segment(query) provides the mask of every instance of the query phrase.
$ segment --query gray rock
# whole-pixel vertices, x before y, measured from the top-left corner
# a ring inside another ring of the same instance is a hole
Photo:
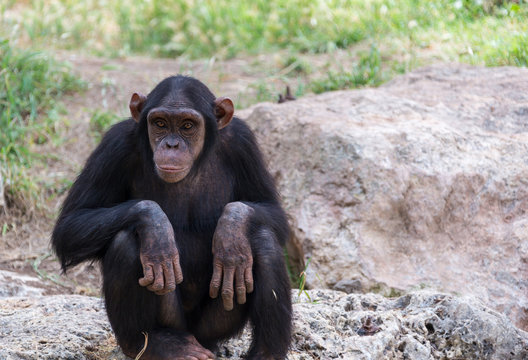
[[[36,277],[3,270],[0,270],[0,298],[16,296],[40,296],[44,294],[45,290],[40,279]]]
[[[397,298],[387,298],[373,294],[359,295],[327,290],[308,290],[308,296],[294,292],[294,329],[292,346],[288,358],[292,360],[325,359],[455,359],[526,359],[528,355],[528,333],[518,329],[504,316],[486,307],[473,298],[455,296],[425,291],[416,292]],[[60,295],[31,298],[16,297],[0,300],[0,360],[35,359],[127,359],[117,347],[107,319],[101,299],[74,295]],[[247,329],[241,336],[222,345],[218,353],[218,359],[237,359],[247,351],[250,341]],[[369,317],[379,330],[370,335],[364,335],[365,322]]]
[[[314,288],[332,288],[344,280],[359,279],[365,291],[400,292],[424,287],[465,294],[473,294],[497,310],[506,314],[521,328],[528,329],[528,97],[528,68],[485,68],[456,65],[422,69],[398,78],[380,88],[333,92],[281,104],[261,104],[240,113],[254,129],[280,187],[286,210],[291,215],[296,243],[301,244],[304,260],[311,259],[307,272],[307,286]]]
[[[15,297],[0,299],[0,360],[61,359],[111,359],[120,360],[125,358],[118,350],[107,319],[102,300],[97,298],[72,295],[62,296],[24,297]]]
[[[363,288],[362,284],[361,284],[360,280],[356,279],[344,279],[342,280],[341,280],[333,286],[334,291],[335,290],[340,291],[347,293],[358,293],[362,292]]]
[[[315,302],[305,302],[295,305],[295,328],[294,341],[290,359],[436,359],[449,358],[478,359],[525,359],[528,355],[528,334],[515,328],[505,316],[487,308],[472,297],[458,297],[426,291],[412,293],[399,298],[391,299],[372,294],[361,295],[319,290],[310,291],[310,298]],[[369,316],[381,330],[372,335],[360,336],[361,330]]]

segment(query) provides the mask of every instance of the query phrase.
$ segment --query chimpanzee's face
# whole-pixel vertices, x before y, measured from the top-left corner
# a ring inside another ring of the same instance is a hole
[[[149,140],[153,153],[153,158],[156,172],[163,181],[170,183],[178,182],[185,178],[191,169],[194,163],[200,154],[204,144],[205,134],[205,120],[199,112],[193,109],[187,104],[175,100],[171,100],[166,104],[152,109],[148,112],[147,121]]]
[[[232,101],[225,97],[213,98],[210,104],[193,105],[188,95],[202,92],[214,96],[200,81],[195,80],[188,84],[173,84],[172,88],[167,91],[165,85],[158,89],[163,83],[153,90],[154,95],[148,98],[155,104],[149,104],[146,118],[149,141],[153,154],[153,159],[156,172],[161,179],[169,183],[175,183],[181,181],[187,176],[203,150],[206,136],[206,129],[220,130],[227,126],[233,118],[234,108]],[[139,124],[147,101],[147,97],[138,93],[134,93],[131,98],[129,106],[132,117]],[[212,118],[205,118],[203,113],[211,113],[212,109]],[[174,78],[174,81],[182,79]]]

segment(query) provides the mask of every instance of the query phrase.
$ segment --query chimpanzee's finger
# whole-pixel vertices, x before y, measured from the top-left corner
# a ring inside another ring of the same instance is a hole
[[[246,289],[244,277],[244,268],[240,268],[242,267],[236,269],[236,274],[235,278],[236,286],[236,290],[237,300],[238,304],[244,304],[246,301]]]
[[[164,283],[163,270],[161,266],[162,265],[156,264],[153,269],[154,273],[154,280],[153,284],[146,288],[148,289],[155,292],[160,291],[164,288]]]
[[[219,290],[221,285],[222,273],[223,271],[222,264],[215,262],[213,272],[212,279],[210,285],[210,297],[215,299],[218,295]]]
[[[164,284],[164,292],[167,293],[175,290],[176,286],[175,276],[172,261],[167,261],[162,265],[165,283]]]
[[[172,262],[173,266],[176,284],[181,284],[179,283],[183,282],[183,275],[181,267],[179,260],[173,260]]]
[[[144,287],[150,285],[154,281],[154,277],[152,267],[151,265],[147,265],[143,267],[143,271],[144,275],[143,277],[139,279],[139,284]]]
[[[244,275],[245,280],[246,292],[249,293],[253,292],[254,284],[252,270],[252,266],[250,266],[245,269],[245,277]]]
[[[225,310],[229,311],[233,309],[233,294],[234,296],[233,288],[233,284],[235,272],[234,266],[229,268],[224,268],[224,274],[222,284],[222,297]]]

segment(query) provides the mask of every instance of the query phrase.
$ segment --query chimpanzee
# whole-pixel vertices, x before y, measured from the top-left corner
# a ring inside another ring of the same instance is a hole
[[[253,134],[243,121],[235,117],[232,100],[224,97],[216,98],[204,84],[193,78],[179,75],[162,80],[147,97],[134,92],[129,105],[132,117],[113,126],[90,156],[66,198],[52,235],[52,245],[64,270],[86,260],[101,260],[103,279],[103,290],[107,313],[118,342],[126,355],[134,358],[142,351],[141,359],[212,359],[218,343],[239,333],[249,320],[254,338],[247,356],[251,359],[284,359],[290,343],[292,310],[289,280],[284,261],[282,248],[289,236],[289,227],[272,178],[267,170]]]

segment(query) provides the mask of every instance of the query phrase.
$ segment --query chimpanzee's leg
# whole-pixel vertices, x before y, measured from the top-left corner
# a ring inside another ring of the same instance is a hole
[[[118,342],[126,354],[130,356],[139,352],[143,346],[144,340],[142,332],[149,332],[156,327],[157,307],[157,299],[155,294],[139,286],[138,280],[142,275],[142,268],[139,258],[139,251],[135,237],[130,231],[122,231],[117,234],[103,259],[103,289],[107,313]]]
[[[229,338],[241,332],[247,322],[248,316],[248,303],[241,305],[234,302],[234,306],[232,310],[228,311],[225,310],[223,304],[221,296],[214,299],[209,299],[200,311],[193,316],[198,319],[194,324],[190,325],[190,330],[196,337],[201,344],[212,351],[216,351],[218,342]]]
[[[248,354],[248,359],[285,359],[291,341],[292,321],[291,287],[285,263],[283,250],[275,237],[274,233],[265,228],[260,228],[250,240],[254,259],[253,267],[254,281],[254,290],[251,295],[250,312],[250,317],[253,329],[253,341]]]
[[[253,340],[247,359],[284,359],[288,350],[291,338],[291,320],[292,314],[290,284],[284,261],[283,251],[272,232],[262,228],[250,239],[253,255],[254,291],[247,296],[247,303],[243,305],[237,304],[235,299],[233,310],[229,311],[224,310],[221,297],[211,299],[202,310],[200,319],[192,331],[204,346],[213,349],[217,341],[231,337],[241,330],[247,321],[248,316],[251,321],[253,330]]]
[[[192,335],[187,332],[180,299],[178,286],[174,292],[161,296],[157,295],[138,284],[138,279],[143,276],[139,253],[138,241],[133,233],[129,231],[122,231],[117,234],[105,255],[103,261],[103,288],[108,316],[118,342],[126,355],[135,357],[143,347],[145,343],[143,332],[148,333],[148,347],[140,359],[144,360],[173,359],[190,355],[198,359],[204,359],[213,358],[212,354],[201,346]]]

